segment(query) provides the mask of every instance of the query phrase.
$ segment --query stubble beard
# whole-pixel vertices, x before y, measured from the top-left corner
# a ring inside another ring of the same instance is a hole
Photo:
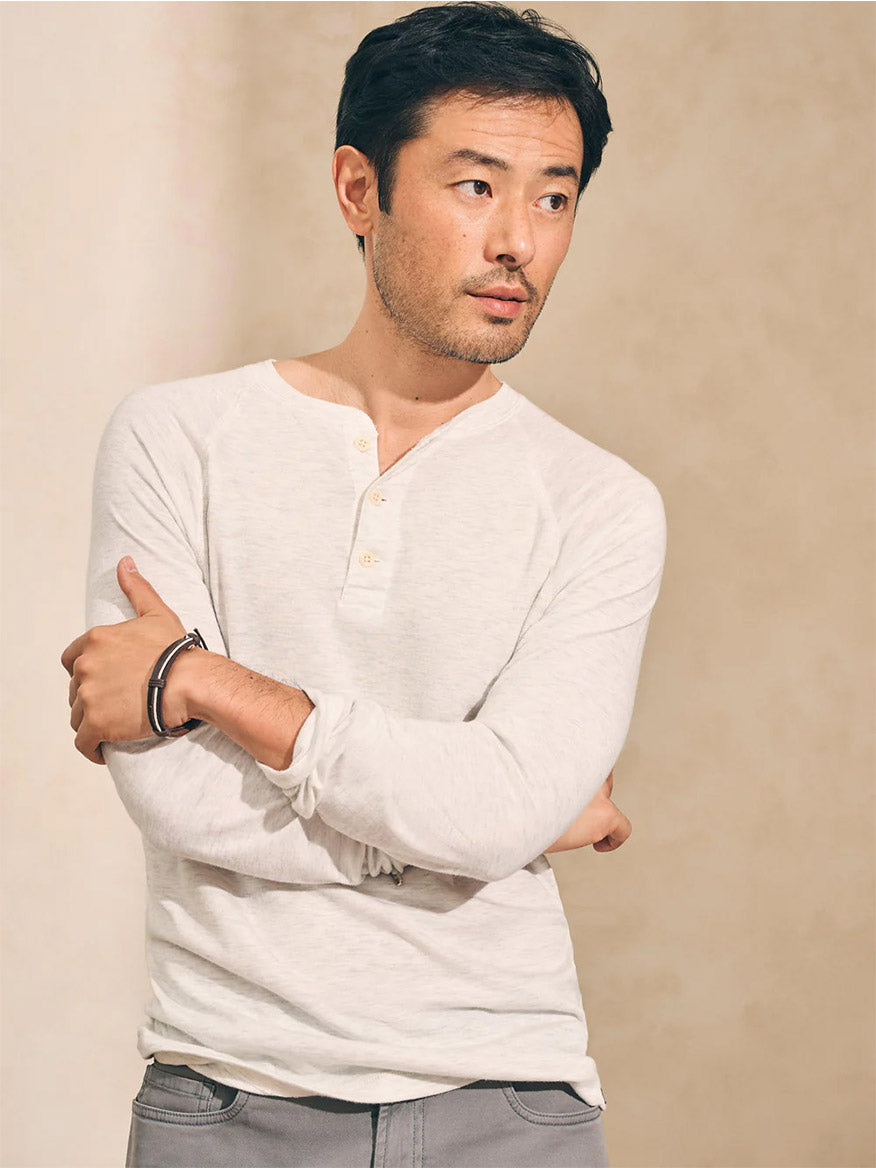
[[[441,309],[433,310],[427,306],[427,297],[416,297],[411,293],[410,282],[398,278],[398,268],[404,267],[404,258],[398,248],[384,247],[380,238],[374,241],[372,274],[376,288],[386,312],[399,332],[429,353],[475,364],[489,365],[507,362],[522,350],[547,298],[546,292],[530,320],[495,318],[485,319],[484,330],[489,329],[491,336],[467,335],[465,331],[443,323]],[[523,311],[528,313],[534,302],[530,300]],[[460,297],[468,294],[460,289],[455,295]],[[522,334],[512,332],[523,324]]]

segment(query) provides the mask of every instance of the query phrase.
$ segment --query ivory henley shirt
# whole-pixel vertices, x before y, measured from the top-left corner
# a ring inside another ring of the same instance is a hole
[[[391,1102],[439,1093],[479,1079],[568,1081],[587,1103],[606,1106],[588,1037],[569,932],[553,872],[543,852],[580,815],[614,765],[628,731],[646,630],[662,574],[666,530],[660,494],[646,477],[556,420],[507,384],[430,432],[380,475],[376,427],[365,410],[308,396],[285,382],[269,358],[234,370],[139,388],[118,403],[102,436],[95,469],[86,617],[89,628],[135,615],[116,582],[116,563],[127,553],[189,630],[198,627],[209,649],[306,692],[315,706],[298,734],[290,767],[280,772],[258,762],[219,730],[204,724],[184,737],[104,745],[104,755],[119,795],[142,834],[147,876],[146,955],[152,994],[137,1038],[140,1055],[193,1066],[221,1082],[263,1095],[325,1095],[358,1102]]]

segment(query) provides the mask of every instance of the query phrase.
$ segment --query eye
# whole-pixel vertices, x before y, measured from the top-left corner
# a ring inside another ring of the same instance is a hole
[[[568,203],[568,197],[561,194],[554,193],[544,196],[538,200],[541,205],[546,200],[550,201],[547,209],[555,212],[564,210]]]
[[[469,193],[479,197],[489,192],[490,188],[488,183],[483,180],[467,180],[456,184],[461,188],[472,188]]]

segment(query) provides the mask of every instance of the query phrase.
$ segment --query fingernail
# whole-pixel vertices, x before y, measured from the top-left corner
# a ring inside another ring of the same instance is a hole
[[[122,562],[122,564],[125,570],[130,571],[137,571],[135,563],[130,556],[124,556]]]

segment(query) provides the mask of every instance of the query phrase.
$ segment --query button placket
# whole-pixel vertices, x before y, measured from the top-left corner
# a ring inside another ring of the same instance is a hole
[[[361,508],[357,507],[358,515],[354,537],[354,562],[358,567],[358,574],[364,584],[370,585],[374,583],[374,568],[381,563],[381,557],[371,545],[380,543],[380,532],[369,523]],[[357,493],[360,499],[369,483],[373,482],[378,453],[376,429],[371,433],[364,432],[360,421],[357,425],[358,431],[352,439],[354,467],[354,479],[358,488]],[[368,497],[373,501],[377,488],[372,488]]]
[[[440,429],[429,434],[381,475],[379,470],[378,433],[368,417],[350,419],[347,449],[356,494],[350,559],[339,604],[350,615],[364,620],[380,618],[393,573],[400,535],[400,519],[407,485],[423,451],[439,436]]]
[[[355,492],[351,554],[340,602],[344,607],[359,606],[368,615],[382,608],[388,565],[384,562],[385,556],[382,524],[370,522],[369,512],[376,512],[376,508],[369,500],[375,489],[374,484],[379,475],[377,430],[368,416],[363,413],[350,419],[347,446],[349,464]]]
[[[382,585],[386,581],[381,581],[378,577],[386,574],[378,572],[383,563],[388,529],[392,521],[384,506],[382,514],[377,513],[374,506],[376,493],[380,499],[380,505],[386,500],[378,488],[372,488],[367,497],[368,501],[361,509],[356,532],[356,560],[361,570],[360,575],[367,584]]]
[[[348,431],[347,451],[349,466],[357,500],[361,499],[362,495],[367,488],[378,476],[377,430],[369,416],[358,410],[357,416],[347,421]]]

